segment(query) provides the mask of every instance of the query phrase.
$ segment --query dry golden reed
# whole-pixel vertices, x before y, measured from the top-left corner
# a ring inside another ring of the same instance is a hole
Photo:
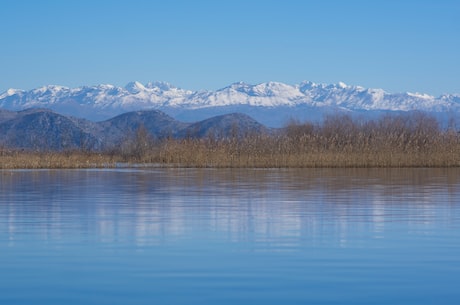
[[[73,151],[71,152],[30,152],[20,151],[0,150],[0,169],[48,169],[67,168],[71,169],[82,168],[92,168],[115,167],[117,163],[116,158],[112,155],[97,153]]]

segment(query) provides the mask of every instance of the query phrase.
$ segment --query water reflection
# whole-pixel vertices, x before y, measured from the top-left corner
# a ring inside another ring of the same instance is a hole
[[[33,238],[44,241],[123,243],[134,244],[140,247],[200,236],[212,234],[217,239],[240,243],[247,242],[257,247],[289,251],[304,244],[319,246],[332,243],[341,247],[361,247],[367,239],[380,239],[396,234],[402,227],[412,234],[430,234],[435,230],[459,229],[459,169],[343,169],[255,170],[177,169],[121,169],[114,170],[1,171],[0,176],[0,238],[9,244]]]

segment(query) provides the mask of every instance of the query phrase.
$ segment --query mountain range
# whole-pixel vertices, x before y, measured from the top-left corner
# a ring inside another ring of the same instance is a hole
[[[182,89],[165,82],[153,82],[145,84],[132,82],[121,88],[111,85],[84,86],[76,88],[51,85],[28,91],[15,89],[10,89],[0,94],[0,109],[16,111],[32,108],[46,108],[62,114],[94,121],[103,121],[126,112],[145,110],[160,110],[175,119],[185,122],[196,122],[216,116],[231,113],[242,113],[250,116],[259,122],[270,127],[280,127],[290,119],[320,121],[326,114],[347,113],[354,115],[375,116],[384,112],[421,111],[430,113],[442,121],[460,117],[460,94],[447,94],[436,97],[430,95],[417,93],[389,93],[381,89],[370,89],[359,86],[350,86],[343,83],[333,84],[320,84],[306,81],[296,85],[290,85],[278,82],[270,82],[253,85],[242,82],[235,83],[215,91],[195,91]]]
[[[194,138],[213,137],[218,138],[240,136],[250,133],[266,133],[272,131],[245,114],[234,113],[213,117],[205,120],[192,123],[181,122],[158,110],[135,111],[122,114],[105,121],[95,122],[89,120],[60,114],[48,109],[32,108],[20,111],[0,110],[0,147],[19,149],[43,151],[57,151],[77,149],[90,150],[110,150],[135,139],[139,130],[143,128],[152,140],[168,137],[179,138]]]

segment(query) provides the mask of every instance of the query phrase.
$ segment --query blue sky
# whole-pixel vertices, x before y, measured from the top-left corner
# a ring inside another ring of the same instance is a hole
[[[49,84],[58,84],[72,87],[105,83],[121,86],[132,80],[144,82],[159,80],[166,81],[182,88],[196,90],[205,89],[214,90],[241,80],[253,84],[269,81],[277,81],[293,84],[306,80],[324,83],[335,83],[342,81],[348,84],[384,89],[390,92],[421,92],[437,95],[444,93],[460,93],[460,1],[434,0],[330,1],[326,0],[308,1],[233,0],[229,1],[170,0],[166,1],[85,1],[48,1],[0,0],[0,93],[9,88],[30,89]]]

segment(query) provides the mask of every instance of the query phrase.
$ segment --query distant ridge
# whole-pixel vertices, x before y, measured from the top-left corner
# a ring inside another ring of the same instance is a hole
[[[113,148],[118,146],[127,140],[132,140],[139,129],[144,128],[151,140],[168,137],[179,138],[193,137],[191,138],[240,136],[250,133],[270,132],[267,128],[247,115],[234,113],[216,117],[193,123],[187,123],[181,122],[158,110],[151,110],[137,111],[125,113],[105,121],[98,122],[62,115],[48,109],[27,109],[16,112],[0,110],[0,147],[15,149],[46,151],[57,151],[77,149],[82,150],[104,150]]]
[[[447,94],[436,97],[430,95],[417,93],[389,93],[381,89],[369,89],[359,86],[351,86],[340,82],[336,84],[319,84],[306,81],[296,85],[290,85],[278,82],[270,82],[253,85],[242,82],[235,83],[215,91],[194,91],[181,89],[165,82],[152,82],[145,84],[132,82],[123,87],[108,85],[86,86],[75,88],[51,85],[28,91],[14,89],[10,89],[0,94],[0,108],[16,111],[33,107],[47,108],[62,114],[80,117],[95,121],[105,120],[128,111],[148,110],[155,109],[160,110],[177,119],[190,122],[201,120],[214,116],[237,112],[247,114],[264,124],[273,127],[280,126],[291,118],[303,120],[320,120],[326,113],[343,112],[355,114],[373,115],[384,112],[421,111],[433,113],[442,120],[446,120],[452,116],[456,118],[460,115],[460,94]]]

